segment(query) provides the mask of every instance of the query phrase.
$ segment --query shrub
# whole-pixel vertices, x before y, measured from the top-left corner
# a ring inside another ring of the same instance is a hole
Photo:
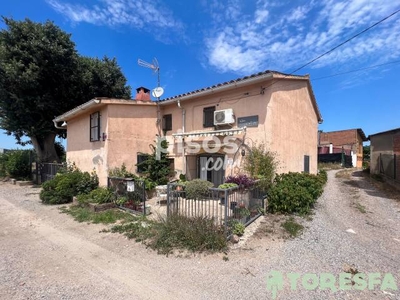
[[[113,192],[108,189],[104,187],[99,187],[86,194],[79,194],[77,197],[78,202],[82,204],[89,203],[95,203],[99,204],[112,202],[113,200]]]
[[[220,189],[228,189],[237,187],[239,186],[235,183],[224,183],[222,184],[221,184],[217,187]]]
[[[289,173],[277,175],[274,181],[274,184],[268,192],[268,208],[270,212],[292,213],[307,214],[313,206],[318,197],[322,194],[323,188],[323,184],[318,176],[310,174],[300,173]]]
[[[90,174],[86,172],[83,173],[79,170],[73,170],[75,171],[58,174],[51,180],[45,182],[42,186],[42,190],[40,194],[40,198],[44,204],[60,204],[67,203],[72,201],[72,197],[84,193],[88,193],[92,190],[98,187],[98,179],[95,173]]]
[[[7,176],[7,167],[8,155],[5,153],[1,153],[0,156],[0,177],[4,177]]]
[[[240,175],[232,176],[228,176],[225,181],[225,183],[234,183],[238,185],[240,189],[246,189],[251,187],[254,185],[255,181],[253,178],[251,178],[244,174],[238,174]]]
[[[138,164],[137,163],[137,167],[143,168],[144,170],[145,177],[149,179],[157,185],[163,185],[167,184],[173,172],[170,168],[170,162],[167,150],[168,146],[168,142],[165,140],[159,140],[156,146],[150,145],[152,149],[152,154],[148,155],[146,160]]]
[[[30,150],[14,150],[5,154],[7,157],[5,165],[6,167],[6,173],[12,177],[19,179],[25,179],[30,178],[31,174],[30,155]]]
[[[219,251],[225,249],[227,245],[226,237],[222,228],[214,224],[214,220],[206,217],[200,217],[190,218],[178,215],[172,215],[159,223],[157,232],[148,245],[152,248],[158,250],[158,252],[166,254],[170,253],[174,248],[183,249],[187,249],[191,251]]]
[[[245,157],[244,164],[244,169],[252,178],[262,179],[262,186],[265,191],[271,186],[278,166],[278,162],[276,158],[276,153],[267,150],[265,144],[260,144],[257,146],[253,146]]]
[[[185,187],[186,197],[190,199],[198,199],[208,194],[209,190],[209,188],[213,187],[213,184],[211,182],[200,179],[195,179],[190,181],[186,182]]]
[[[318,174],[318,178],[323,185],[327,182],[328,179],[326,170],[322,169],[323,170],[319,170]]]
[[[245,230],[245,225],[240,222],[236,221],[232,222],[230,227],[232,234],[236,235],[241,236],[244,234]]]

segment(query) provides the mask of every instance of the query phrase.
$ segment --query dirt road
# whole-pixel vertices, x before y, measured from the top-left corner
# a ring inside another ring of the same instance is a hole
[[[0,299],[272,299],[272,292],[266,288],[266,276],[272,269],[286,274],[290,272],[319,274],[323,272],[339,274],[349,265],[354,265],[359,272],[392,273],[400,289],[400,204],[394,200],[389,199],[373,188],[361,177],[355,176],[342,179],[336,178],[334,172],[330,172],[325,192],[319,201],[312,221],[304,221],[308,227],[302,236],[293,240],[283,241],[271,236],[265,237],[261,231],[241,249],[229,252],[229,261],[222,260],[224,254],[212,255],[176,255],[167,257],[157,254],[141,245],[118,234],[99,232],[107,226],[74,222],[70,216],[60,213],[58,207],[42,205],[38,197],[39,189],[14,186],[8,183],[0,183]],[[290,285],[286,282],[277,292],[277,299],[400,299],[399,291],[382,292],[378,284],[373,291],[356,291],[306,290],[301,285],[294,291],[290,290]]]

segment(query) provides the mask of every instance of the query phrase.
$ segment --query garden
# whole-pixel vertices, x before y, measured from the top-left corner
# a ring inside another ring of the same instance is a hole
[[[243,173],[226,177],[225,182],[214,188],[212,183],[199,179],[187,180],[183,174],[176,181],[170,182],[171,176],[167,154],[159,161],[150,156],[146,162],[145,175],[140,177],[128,171],[125,165],[109,170],[109,187],[100,187],[96,173],[81,172],[74,164],[64,167],[53,179],[43,183],[40,198],[44,204],[64,204],[69,203],[76,197],[75,205],[62,208],[62,212],[69,214],[80,222],[116,224],[105,230],[120,233],[141,242],[160,253],[169,254],[175,249],[186,249],[190,251],[224,251],[228,245],[227,238],[235,236],[240,237],[245,233],[246,226],[263,214],[275,214],[308,216],[322,192],[328,176],[324,170],[316,175],[301,173],[276,174],[277,162],[273,154],[261,146],[253,148],[246,157]],[[168,184],[169,191],[166,215],[149,214],[151,209],[146,206],[147,194],[151,194],[156,186]]]

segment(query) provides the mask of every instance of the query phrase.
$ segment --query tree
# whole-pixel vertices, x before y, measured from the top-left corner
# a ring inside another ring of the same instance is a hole
[[[57,116],[97,96],[125,98],[130,98],[130,87],[126,85],[126,79],[123,74],[115,59],[103,58],[102,60],[79,56],[71,39],[71,35],[64,32],[52,22],[36,23],[29,20],[17,21],[7,18],[2,18],[8,28],[0,31],[0,128],[4,129],[7,134],[14,136],[19,144],[23,145],[29,143],[33,145],[40,161],[60,161],[54,146],[56,136],[65,137],[67,131],[54,128],[52,120]],[[24,141],[23,137],[28,137],[30,141]]]

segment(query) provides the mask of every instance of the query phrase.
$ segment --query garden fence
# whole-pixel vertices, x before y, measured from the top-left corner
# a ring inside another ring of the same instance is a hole
[[[32,170],[33,180],[36,184],[41,184],[45,182],[46,181],[53,179],[54,177],[57,173],[64,165],[59,163],[40,163],[36,162],[35,165],[35,170]]]
[[[109,177],[107,179],[107,187],[114,192],[115,202],[120,208],[131,212],[137,214],[143,214],[145,215],[150,213],[150,209],[148,205],[146,205],[146,197],[145,184],[143,180],[131,178]],[[124,199],[124,201],[120,200]]]
[[[224,226],[227,233],[231,221],[243,223],[246,227],[263,213],[266,192],[260,186],[257,182],[253,187],[245,190],[238,187],[227,189],[209,188],[207,193],[202,195],[200,199],[193,199],[187,198],[183,186],[176,183],[169,183],[167,187],[167,217],[173,214],[177,214],[189,217],[206,217],[214,220],[217,225]]]

